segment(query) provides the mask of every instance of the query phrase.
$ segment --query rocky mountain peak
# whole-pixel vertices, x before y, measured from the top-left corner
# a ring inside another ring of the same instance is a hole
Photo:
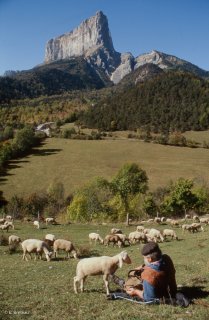
[[[98,49],[103,48],[107,50],[111,53],[115,52],[112,41],[108,25],[108,21],[106,16],[104,15],[102,11],[98,11],[95,16],[85,20],[76,28],[70,32],[64,34],[48,41],[46,46],[45,57],[45,62],[47,63],[52,62],[58,60],[65,59],[78,56],[87,56]]]

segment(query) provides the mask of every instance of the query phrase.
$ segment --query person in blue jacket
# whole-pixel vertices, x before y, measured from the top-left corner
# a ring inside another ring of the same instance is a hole
[[[137,268],[140,271],[143,288],[141,289],[130,288],[126,291],[129,295],[133,297],[137,297],[146,302],[150,301],[154,301],[155,299],[159,299],[175,297],[177,290],[175,275],[175,270],[174,265],[171,259],[168,255],[162,253],[157,243],[153,242],[149,242],[142,247],[141,253],[144,259],[144,265]]]

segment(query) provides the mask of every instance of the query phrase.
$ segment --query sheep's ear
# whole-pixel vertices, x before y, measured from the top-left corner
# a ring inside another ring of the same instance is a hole
[[[122,268],[123,262],[123,258],[120,254],[119,259],[119,268]]]

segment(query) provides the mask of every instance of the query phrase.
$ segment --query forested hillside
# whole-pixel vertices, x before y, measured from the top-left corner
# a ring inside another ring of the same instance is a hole
[[[62,93],[74,90],[95,89],[99,89],[112,84],[111,82],[102,70],[94,68],[85,60],[81,57],[80,57],[69,60],[63,60],[39,66],[27,71],[23,71],[15,73],[11,73],[11,76],[4,77],[0,77],[0,103],[8,103],[13,99],[33,98],[45,95],[63,94]]]
[[[189,73],[174,71],[170,71],[159,75],[149,80],[131,87],[125,88],[123,92],[120,91],[104,99],[94,106],[91,106],[88,111],[82,117],[82,119],[88,127],[97,128],[104,130],[131,130],[143,127],[149,127],[152,132],[161,132],[179,130],[179,131],[194,130],[201,130],[208,129],[209,125],[209,82]]]

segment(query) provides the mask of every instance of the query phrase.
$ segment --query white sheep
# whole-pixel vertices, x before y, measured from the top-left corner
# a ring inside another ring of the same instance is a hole
[[[9,221],[13,221],[13,219],[11,215],[6,215],[6,220]]]
[[[128,237],[126,236],[128,235],[122,234],[116,234],[116,237],[117,235],[120,239],[123,245],[124,244],[125,245],[126,240],[130,246],[130,242]]]
[[[22,242],[20,237],[15,235],[10,235],[8,239],[9,246],[10,245],[15,245],[15,246]]]
[[[89,240],[91,244],[93,240],[94,242],[95,240],[95,245],[97,241],[101,241],[99,242],[103,244],[104,242],[104,241],[98,233],[90,233],[89,236]]]
[[[75,259],[79,258],[77,257],[77,253],[75,248],[72,242],[67,240],[61,239],[57,239],[56,241],[55,239],[53,246],[55,258],[57,257],[57,254],[59,250],[63,250],[67,252],[67,258],[70,258],[70,253],[72,252],[73,255]]]
[[[4,224],[6,220],[5,218],[1,218],[0,220],[0,224]]]
[[[53,244],[56,239],[55,235],[51,234],[47,234],[44,239],[44,240],[47,244],[47,245],[51,247],[52,245],[53,247]]]
[[[169,236],[173,239],[178,240],[178,238],[174,230],[170,229],[164,229],[163,231],[163,235],[164,239],[167,239],[165,238]]]
[[[196,230],[196,232],[202,230],[200,231],[204,231],[204,230],[200,223],[192,223],[191,225],[193,229],[194,233]]]
[[[137,226],[136,231],[140,232],[144,232],[142,231],[146,228],[143,226]]]
[[[193,221],[201,222],[200,221],[200,220],[198,216],[196,215],[194,215],[192,219],[193,219]]]
[[[146,235],[149,240],[157,242],[159,240],[163,242],[164,240],[164,238],[159,230],[153,228],[149,231],[148,235],[147,233]]]
[[[45,219],[45,222],[47,226],[49,223],[54,224],[56,224],[56,222],[55,218],[51,217],[49,217]]]
[[[8,229],[12,226],[11,225],[3,224],[1,225],[0,226],[0,230],[4,231],[5,229],[8,233]]]
[[[113,228],[111,230],[111,234],[122,234],[123,233],[121,229]]]
[[[109,295],[109,284],[108,277],[116,272],[117,269],[122,267],[123,263],[131,264],[131,260],[126,251],[124,251],[112,257],[106,256],[87,258],[83,259],[78,262],[76,271],[76,275],[74,278],[74,292],[78,294],[77,286],[79,282],[80,284],[80,289],[82,293],[84,289],[84,282],[87,276],[94,275],[103,275],[103,279],[105,284],[106,290],[107,295]]]
[[[209,224],[209,218],[207,217],[202,217],[204,218],[200,218],[200,223],[202,223]]]
[[[113,242],[113,247],[116,243],[117,244],[119,248],[123,245],[125,245],[118,235],[119,234],[109,234],[111,235],[106,235],[104,239],[104,244],[108,246],[109,246],[110,241],[112,244]]]
[[[43,251],[46,257],[47,261],[50,261],[51,259],[52,252],[49,251],[49,248],[45,242],[37,239],[28,239],[24,241],[21,244],[23,251],[23,258],[21,259],[28,261],[27,256],[26,258],[26,254],[27,252],[30,256],[31,258],[31,253],[35,253],[35,259],[36,261],[37,255],[39,255],[41,259]]]
[[[149,233],[151,229],[149,228],[145,228],[143,231],[144,234],[148,234]]]
[[[161,218],[159,217],[155,217],[154,220],[154,222],[159,223],[161,223]]]
[[[12,221],[5,221],[4,225],[10,226],[13,230],[15,229],[14,225]]]
[[[38,229],[40,229],[40,225],[39,221],[35,220],[33,223],[34,226]]]
[[[129,240],[131,243],[140,242],[147,242],[147,238],[145,234],[143,232],[133,231],[135,232],[131,232],[129,235]]]

